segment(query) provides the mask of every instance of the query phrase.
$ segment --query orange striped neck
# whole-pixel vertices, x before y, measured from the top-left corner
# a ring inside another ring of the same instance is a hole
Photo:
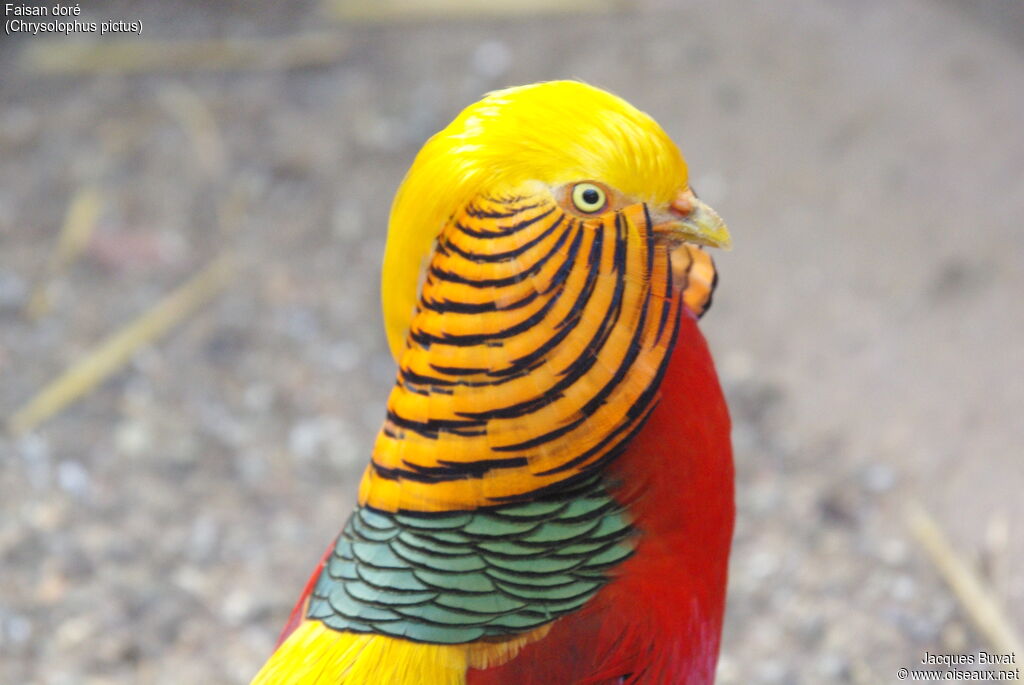
[[[704,252],[687,246],[670,256],[670,246],[654,239],[645,205],[637,204],[587,220],[564,210],[548,192],[526,196],[477,199],[451,218],[438,237],[388,405],[388,414],[360,487],[359,504],[387,511],[437,512],[469,510],[531,500],[590,479],[643,424],[656,403],[659,384],[673,344],[682,301],[698,312],[709,298],[715,272]],[[688,286],[681,292],[672,281]]]

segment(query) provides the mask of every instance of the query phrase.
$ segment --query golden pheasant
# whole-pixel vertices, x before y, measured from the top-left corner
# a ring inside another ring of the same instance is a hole
[[[695,321],[709,305],[717,274],[701,246],[729,246],[729,235],[721,219],[692,192],[682,154],[655,121],[618,97],[582,83],[561,81],[492,92],[424,144],[393,204],[383,271],[383,308],[398,375],[353,513],[315,571],[272,656],[253,683],[302,684],[474,685],[576,683],[711,683],[720,639],[733,515],[733,475],[728,414],[711,358]]]

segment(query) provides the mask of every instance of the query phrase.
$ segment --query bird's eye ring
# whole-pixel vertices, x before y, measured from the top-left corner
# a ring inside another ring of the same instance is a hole
[[[571,194],[571,198],[575,208],[581,212],[588,214],[592,214],[600,211],[606,208],[608,202],[607,193],[599,186],[593,183],[586,182],[576,183],[572,189]]]

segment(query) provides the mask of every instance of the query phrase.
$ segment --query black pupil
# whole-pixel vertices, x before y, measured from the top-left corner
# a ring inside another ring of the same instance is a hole
[[[599,192],[595,189],[592,188],[584,190],[582,194],[582,198],[584,202],[589,205],[593,205],[598,203],[600,199]]]

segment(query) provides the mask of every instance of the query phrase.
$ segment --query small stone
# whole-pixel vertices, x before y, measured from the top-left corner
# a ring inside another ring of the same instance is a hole
[[[268,472],[268,462],[264,455],[250,451],[246,451],[239,454],[236,460],[235,465],[240,477],[246,484],[253,485],[262,481]]]
[[[15,614],[7,618],[3,625],[3,629],[5,641],[14,645],[18,645],[27,643],[33,634],[33,625],[30,619],[21,615]]]
[[[243,397],[243,402],[248,410],[255,412],[260,413],[265,413],[271,408],[276,396],[275,388],[271,385],[266,383],[253,383],[246,387]]]
[[[227,595],[221,607],[222,614],[225,619],[233,625],[242,625],[251,614],[254,608],[252,597],[246,592],[239,590],[234,590]]]
[[[206,598],[210,583],[207,575],[201,572],[191,565],[185,565],[173,574],[173,579],[176,585],[192,595],[201,598]]]
[[[895,578],[890,587],[890,593],[895,600],[904,602],[908,602],[916,596],[917,592],[917,587],[915,581],[909,575],[901,574]]]
[[[721,685],[727,685],[731,683],[739,682],[738,677],[738,669],[729,654],[722,653],[719,658],[716,671],[715,682]]]
[[[67,517],[67,510],[63,500],[58,501],[58,497],[47,500],[40,500],[29,507],[28,519],[33,526],[40,531],[50,533],[66,525]]]
[[[886,563],[893,566],[900,566],[906,563],[908,556],[908,551],[906,543],[902,540],[895,538],[889,538],[882,541],[879,550],[879,557]]]
[[[361,452],[360,445],[352,436],[345,434],[339,434],[332,440],[328,450],[328,455],[331,463],[340,468],[347,469],[358,465],[365,461],[368,455]]]
[[[51,570],[43,575],[36,587],[35,592],[35,599],[43,605],[54,605],[61,601],[65,596],[69,588],[68,580],[61,574],[55,571]]]
[[[303,419],[294,424],[289,432],[288,441],[289,451],[297,457],[304,460],[313,458],[320,450],[324,442],[324,430],[321,422],[316,419]]]
[[[747,351],[735,349],[728,352],[724,355],[719,366],[723,379],[732,383],[745,381],[753,375],[755,365],[752,357]]]
[[[143,421],[129,420],[119,424],[115,432],[115,446],[122,455],[129,457],[139,457],[152,450],[153,442],[152,431]]]
[[[73,460],[68,460],[60,463],[57,468],[57,481],[58,485],[61,489],[77,498],[83,498],[88,495],[91,485],[91,479],[87,470],[80,462]]]
[[[93,619],[88,616],[77,616],[65,620],[58,626],[54,635],[56,645],[64,651],[83,643],[94,635],[96,631],[96,626]]]
[[[778,568],[778,558],[773,554],[766,551],[758,551],[750,558],[747,570],[750,576],[760,581],[766,580],[777,572]]]
[[[827,679],[827,682],[841,682],[849,671],[849,665],[846,659],[842,655],[831,653],[825,653],[818,658],[818,669],[823,677]]]
[[[776,483],[774,481],[758,483],[748,489],[747,504],[753,512],[761,514],[771,512],[776,510],[781,501],[780,491]]]
[[[865,488],[870,492],[879,494],[888,491],[895,485],[896,477],[894,470],[886,464],[882,463],[875,463],[868,466],[864,471],[862,475],[862,481]]]

